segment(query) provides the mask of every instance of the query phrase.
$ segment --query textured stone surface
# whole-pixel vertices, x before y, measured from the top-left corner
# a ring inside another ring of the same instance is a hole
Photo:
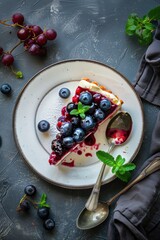
[[[38,58],[28,55],[21,46],[14,52],[15,60],[15,67],[23,72],[24,76],[23,80],[19,80],[14,77],[9,69],[4,67],[0,64],[0,84],[7,82],[12,86],[13,91],[11,98],[0,94],[0,135],[2,138],[2,145],[0,149],[0,239],[7,240],[73,240],[102,240],[106,239],[108,220],[98,227],[88,231],[82,231],[76,228],[75,220],[78,214],[84,206],[91,190],[69,190],[54,186],[44,181],[38,176],[28,167],[19,153],[14,141],[12,126],[12,114],[17,97],[23,87],[33,75],[43,68],[48,65],[62,60],[78,58],[96,60],[107,64],[120,72],[129,79],[130,83],[134,81],[140,60],[146,48],[139,46],[137,42],[127,37],[124,32],[125,23],[129,14],[135,11],[142,16],[152,8],[160,4],[159,0],[137,0],[133,1],[119,0],[69,0],[38,0],[34,1],[30,0],[0,0],[0,19],[10,19],[14,12],[21,12],[25,17],[27,23],[40,25],[41,27],[54,28],[58,31],[58,37],[55,43],[50,42],[47,47],[48,51],[47,57],[43,58]],[[51,212],[56,221],[56,229],[50,234],[42,228],[42,221],[38,218],[35,210],[31,209],[30,213],[25,215],[16,213],[16,207],[23,194],[24,187],[29,183],[34,184],[38,189],[37,198],[44,192],[45,192],[52,207]],[[158,108],[151,105],[143,101],[145,117],[145,131],[143,143],[139,153],[135,160],[139,167],[148,156],[150,144],[151,135],[158,112]],[[0,45],[7,51],[11,49],[17,41],[15,30],[4,26],[0,25]],[[114,181],[102,187],[100,198],[105,201],[125,185],[118,180]],[[111,208],[113,211],[114,205]]]

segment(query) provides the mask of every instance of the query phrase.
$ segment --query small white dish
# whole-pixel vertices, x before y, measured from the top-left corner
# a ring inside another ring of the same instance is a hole
[[[75,160],[75,167],[58,166],[58,167],[49,165],[48,161],[51,150],[51,142],[54,138],[57,132],[56,125],[57,119],[61,114],[61,108],[71,101],[71,97],[65,100],[59,97],[58,91],[63,87],[68,87],[71,91],[71,96],[74,95],[75,90],[78,85],[78,81],[83,77],[89,77],[92,81],[96,81],[101,85],[103,85],[121,98],[124,102],[122,110],[129,112],[133,120],[133,127],[130,139],[122,146],[115,148],[113,155],[116,156],[120,153],[126,160],[126,162],[132,161],[138,152],[142,142],[144,127],[143,111],[141,101],[134,89],[127,79],[118,72],[110,67],[98,62],[87,60],[68,60],[51,65],[36,74],[25,86],[19,96],[16,103],[13,116],[13,123],[14,135],[18,148],[26,161],[32,168],[37,173],[46,180],[56,185],[66,188],[71,188],[75,189],[84,188],[89,188],[93,186],[96,180],[102,163],[96,158],[96,150],[102,150],[107,151],[108,146],[105,136],[106,122],[100,126],[95,134],[96,140],[96,145],[87,147],[86,145],[82,144],[79,150],[68,155],[66,159],[68,161]],[[40,132],[37,128],[37,125],[40,120],[46,120],[52,125],[49,131],[45,133]],[[114,176],[109,167],[106,167],[105,177],[102,183],[106,183],[114,179]]]

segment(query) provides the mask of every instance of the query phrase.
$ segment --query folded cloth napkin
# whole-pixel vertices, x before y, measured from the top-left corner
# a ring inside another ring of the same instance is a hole
[[[160,22],[159,22],[155,32],[154,38],[152,42],[149,46],[141,60],[139,69],[137,74],[135,83],[134,84],[135,89],[141,97],[150,102],[156,105],[160,106]]]
[[[109,224],[108,235],[108,240],[159,240],[160,238],[160,172],[159,170],[147,177],[140,182],[135,185],[118,199],[112,218]],[[159,112],[155,127],[152,136],[151,147],[150,152],[150,156],[145,162],[142,167],[137,171],[135,178],[154,158],[160,158],[160,112]]]

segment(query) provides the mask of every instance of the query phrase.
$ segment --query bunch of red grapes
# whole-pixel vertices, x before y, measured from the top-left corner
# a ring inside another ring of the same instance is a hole
[[[40,26],[36,25],[25,25],[24,22],[24,16],[20,13],[16,13],[12,16],[12,20],[13,24],[9,24],[4,21],[0,21],[0,23],[6,25],[6,26],[19,27],[18,31],[17,32],[17,37],[19,38],[19,42],[11,51],[5,52],[4,51],[2,47],[0,45],[0,54],[2,62],[5,66],[10,66],[12,65],[14,61],[14,56],[13,58],[12,52],[16,47],[23,43],[25,50],[29,52],[30,54],[38,56],[41,56],[46,54],[46,49],[44,45],[46,44],[48,40],[55,40],[57,36],[57,34],[55,30],[54,29],[50,29],[42,30]]]

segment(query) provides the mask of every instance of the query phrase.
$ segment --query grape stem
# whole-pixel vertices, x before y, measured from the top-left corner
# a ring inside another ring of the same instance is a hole
[[[14,50],[15,49],[21,44],[22,44],[22,41],[19,41],[9,52],[10,55]]]
[[[5,23],[9,20],[2,20],[4,21],[0,20],[0,24],[2,24],[6,26],[13,27],[20,26],[18,27],[24,28],[24,26],[17,23],[13,24],[11,24]]]

